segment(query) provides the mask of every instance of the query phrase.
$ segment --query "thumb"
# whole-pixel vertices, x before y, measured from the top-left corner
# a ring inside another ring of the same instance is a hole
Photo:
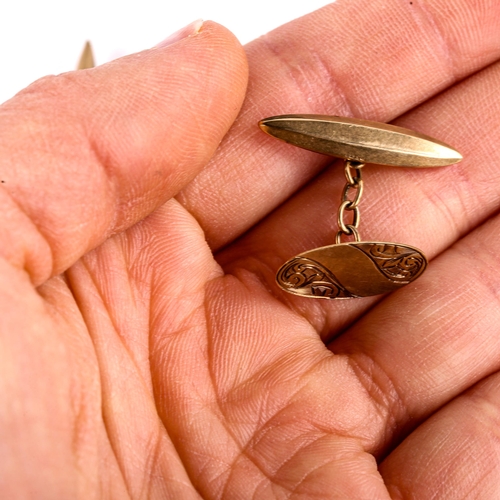
[[[173,196],[199,172],[210,158],[235,118],[243,101],[247,78],[247,67],[244,53],[238,42],[226,29],[212,22],[191,24],[174,37],[174,42],[132,55],[94,69],[43,78],[36,82],[0,107],[0,209],[3,216],[0,221],[0,255],[17,267],[25,269],[36,285],[66,269],[84,254],[113,234],[134,224]]]

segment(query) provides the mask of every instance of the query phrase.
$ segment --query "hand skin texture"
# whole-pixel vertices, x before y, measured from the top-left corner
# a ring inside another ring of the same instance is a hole
[[[389,499],[497,499],[500,491],[500,218],[500,3],[496,0],[341,0],[284,26],[243,48],[225,28],[207,21],[196,34],[93,69],[39,80],[0,107],[0,497],[7,499]],[[316,301],[288,295],[274,285],[274,273],[283,261],[306,249],[332,243],[343,178],[340,162],[284,144],[263,134],[256,125],[260,118],[283,113],[337,114],[393,123],[423,132],[455,146],[465,157],[459,165],[435,169],[366,167],[361,229],[364,238],[417,245],[433,260],[420,280],[389,296],[345,301]]]

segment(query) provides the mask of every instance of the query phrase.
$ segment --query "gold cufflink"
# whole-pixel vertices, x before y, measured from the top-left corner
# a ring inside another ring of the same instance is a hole
[[[403,128],[381,123],[344,117],[313,115],[283,115],[264,119],[258,123],[262,130],[270,135],[301,148],[344,159],[346,181],[338,213],[338,229],[334,244],[304,252],[284,263],[278,271],[276,278],[278,285],[287,292],[305,297],[331,299],[364,297],[387,293],[398,289],[417,279],[424,271],[427,265],[427,259],[421,250],[405,244],[361,240],[358,229],[360,220],[359,204],[363,193],[362,169],[366,163],[404,167],[436,167],[450,165],[460,161],[463,157],[447,144],[422,134]],[[349,213],[353,214],[350,222],[344,221]],[[341,242],[345,237],[350,237],[355,241]]]

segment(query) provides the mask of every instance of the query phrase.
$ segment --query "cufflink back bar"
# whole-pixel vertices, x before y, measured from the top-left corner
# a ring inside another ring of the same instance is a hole
[[[284,263],[278,271],[276,278],[278,285],[287,292],[305,297],[329,299],[362,297],[383,294],[399,289],[417,279],[424,271],[427,265],[427,259],[421,250],[405,244],[361,240],[358,229],[360,217],[359,206],[363,191],[362,169],[366,163],[405,167],[423,168],[445,166],[459,162],[463,158],[457,151],[447,144],[417,132],[387,124],[344,117],[316,115],[282,115],[264,119],[258,123],[262,130],[270,135],[301,148],[344,159],[346,183],[344,188],[338,213],[338,229],[334,244],[304,252]],[[344,237],[350,237],[355,241],[341,242]],[[351,222],[344,221],[351,212]]]

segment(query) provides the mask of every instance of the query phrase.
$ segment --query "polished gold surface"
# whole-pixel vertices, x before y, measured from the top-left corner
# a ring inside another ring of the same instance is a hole
[[[302,253],[287,262],[279,269],[276,279],[280,287],[288,292],[305,297],[331,299],[364,297],[387,293],[398,289],[417,279],[426,268],[427,260],[421,251],[408,245],[382,242],[355,242],[338,244],[319,248]]]
[[[434,167],[450,165],[458,162],[463,158],[457,151],[447,144],[417,132],[387,124],[345,117],[314,115],[282,115],[262,119],[259,124],[263,131],[279,139],[299,147],[324,154],[356,161],[362,163],[374,163],[384,165],[411,167]]]
[[[95,64],[92,47],[89,41],[87,41],[84,48],[79,61],[77,69],[80,70],[94,68]]]

